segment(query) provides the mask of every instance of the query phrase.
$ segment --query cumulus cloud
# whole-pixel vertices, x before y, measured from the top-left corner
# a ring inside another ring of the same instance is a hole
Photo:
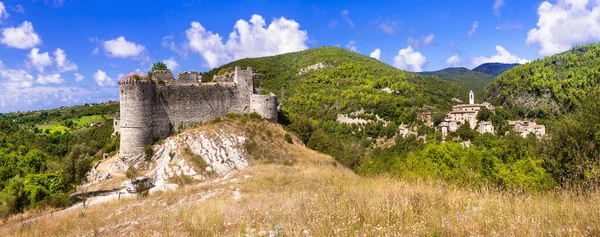
[[[516,63],[523,64],[529,62],[529,61],[523,58],[520,58],[514,55],[509,52],[504,48],[503,47],[498,45],[496,48],[497,54],[490,57],[483,57],[485,56],[477,57],[472,59],[472,66],[476,66],[480,65],[484,63],[494,62],[503,63]]]
[[[349,15],[349,11],[347,10],[343,10],[341,13],[342,18],[347,22],[350,27],[354,29],[355,27],[354,23],[353,22],[350,18]]]
[[[26,21],[17,27],[10,27],[2,29],[2,37],[0,40],[1,43],[7,46],[20,49],[25,49],[32,48],[42,43],[41,39],[35,31],[32,24]]]
[[[475,21],[472,26],[471,30],[468,32],[468,36],[472,36],[476,31],[478,29],[479,25],[478,21]]]
[[[356,43],[355,41],[351,40],[346,46],[347,49],[354,52],[358,52],[357,48]]]
[[[58,69],[62,74],[62,72],[77,71],[78,68],[77,65],[68,60],[64,51],[64,50],[58,48],[54,51],[54,55],[56,63]]]
[[[65,82],[61,75],[57,73],[53,74],[43,75],[38,75],[38,77],[36,81],[37,83],[45,85],[50,84],[61,84]]]
[[[79,82],[83,81],[85,77],[81,74],[77,73],[74,73],[74,78],[76,82]]]
[[[114,86],[116,85],[115,81],[106,74],[107,73],[103,71],[98,69],[96,73],[93,76],[94,79],[99,86],[103,87]]]
[[[171,70],[172,71],[176,69],[179,65],[176,60],[173,59],[173,57],[170,58],[165,60],[161,61],[166,64],[167,68]]]
[[[370,53],[370,57],[374,58],[378,60],[380,59],[381,51],[378,47],[377,49],[376,49],[372,52]]]
[[[234,31],[230,33],[227,42],[223,44],[221,36],[205,29],[199,22],[191,22],[191,28],[186,30],[187,44],[192,51],[200,54],[205,60],[209,67],[217,67],[229,61],[249,57],[260,57],[303,50],[308,48],[306,44],[308,37],[306,31],[300,30],[300,24],[293,20],[289,20],[283,17],[274,19],[267,27],[264,19],[259,15],[253,15],[249,21],[239,19],[234,26]]]
[[[52,61],[50,57],[48,52],[40,53],[38,48],[33,48],[28,55],[27,55],[29,59],[29,63],[35,67],[39,72],[43,72],[45,67],[51,65]]]
[[[544,2],[539,6],[538,11],[539,18],[537,24],[537,28],[531,29],[528,33],[526,43],[530,45],[536,45],[539,49],[538,54],[545,56],[565,51],[577,44],[600,40],[600,1],[578,0],[558,0],[553,4],[549,2]]]
[[[19,111],[28,111],[53,108],[61,106],[69,106],[86,103],[96,103],[105,102],[109,100],[118,100],[118,91],[113,88],[99,88],[91,89],[75,87],[51,85],[53,86],[40,86],[7,90],[0,90],[0,113]]]
[[[500,16],[501,15],[501,11],[500,13],[502,7],[505,3],[504,0],[495,0],[493,6],[493,11],[496,16]]]
[[[0,23],[1,23],[3,19],[7,19],[9,15],[3,2],[0,2]]]
[[[133,57],[137,57],[141,55],[145,49],[144,45],[137,44],[133,42],[127,41],[123,35],[117,38],[103,42],[104,49],[109,57],[117,57],[122,58]]]
[[[7,89],[12,90],[10,89],[24,88],[33,87],[33,76],[28,73],[27,71],[18,69],[6,69],[0,60],[0,79],[1,77],[0,85]],[[5,91],[7,90],[0,90],[1,91]]]
[[[451,67],[456,67],[460,65],[461,61],[460,57],[457,55],[453,55],[446,60],[446,64]]]
[[[424,66],[427,62],[426,57],[419,52],[413,50],[412,46],[408,46],[407,48],[399,50],[398,55],[395,56],[393,62],[393,66],[400,69],[405,70],[416,72],[422,72]]]

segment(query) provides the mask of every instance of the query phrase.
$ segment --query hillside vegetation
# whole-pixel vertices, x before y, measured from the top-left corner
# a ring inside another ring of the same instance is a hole
[[[9,113],[0,115],[0,218],[5,218],[11,215],[31,208],[58,207],[64,207],[71,204],[68,197],[84,179],[94,160],[101,159],[103,153],[115,153],[119,146],[119,137],[110,137],[113,131],[112,120],[103,120],[101,116],[112,116],[115,108],[115,103],[89,106],[81,106],[42,111]],[[35,124],[46,123],[63,123],[71,120],[71,126],[63,131],[50,132],[46,130],[39,129]],[[96,126],[88,127],[83,124],[90,123],[93,119],[106,121]],[[78,125],[73,125],[74,120]]]
[[[485,86],[486,86],[493,80],[494,76],[492,75],[471,70],[463,67],[457,68],[448,68],[437,71],[426,72],[422,72],[418,74],[440,77],[440,79],[455,82],[461,85],[460,95],[459,98],[464,101],[468,101],[468,94],[470,90],[474,91],[476,100],[483,101],[485,98],[483,94]]]
[[[553,119],[573,111],[579,107],[583,98],[597,88],[600,78],[600,63],[598,63],[598,55],[600,55],[600,43],[591,43],[583,46],[578,46],[566,52],[535,60],[524,65],[518,66],[497,77],[487,88],[487,97],[495,104],[505,106],[519,116],[524,117],[546,118]]]
[[[384,177],[362,177],[336,162],[332,157],[310,150],[298,143],[297,139],[286,141],[286,132],[279,126],[263,122],[225,119],[200,126],[200,130],[222,129],[226,133],[246,134],[253,145],[246,146],[248,152],[254,155],[252,165],[223,179],[187,185],[177,190],[151,194],[148,198],[123,198],[105,204],[63,213],[46,214],[25,224],[15,217],[0,229],[0,236],[80,236],[87,235],[122,236],[148,236],[152,235],[171,236],[391,236],[397,235],[430,236],[500,235],[505,236],[576,235],[594,236],[600,234],[600,192],[591,191],[583,195],[570,191],[551,191],[539,194],[510,193],[491,189],[462,189],[442,181],[423,179],[408,181]],[[286,159],[273,161],[268,157],[256,157],[260,154],[275,154]]]
[[[410,123],[416,120],[414,111],[424,107],[431,107],[438,111],[449,108],[451,104],[451,98],[459,95],[457,91],[459,85],[432,77],[421,76],[394,68],[378,60],[337,47],[321,47],[303,51],[267,57],[242,59],[235,61],[212,70],[203,75],[203,80],[210,80],[214,74],[225,74],[233,71],[235,66],[252,67],[254,72],[261,75],[261,79],[256,79],[255,84],[263,89],[262,93],[270,92],[276,94],[286,110],[291,113],[303,115],[322,121],[335,121],[337,113],[349,113],[362,109],[377,114],[385,119],[397,123]],[[310,70],[300,75],[300,69],[322,63],[326,68]],[[389,88],[398,93],[387,93],[381,90],[385,88]]]
[[[517,63],[513,64],[499,63],[485,63],[473,69],[473,71],[482,73],[494,76],[494,77],[499,75],[513,68],[514,67],[521,65]]]

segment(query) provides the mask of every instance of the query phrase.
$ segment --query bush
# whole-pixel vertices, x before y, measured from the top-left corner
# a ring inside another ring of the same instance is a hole
[[[284,136],[285,141],[289,143],[289,144],[293,144],[293,141],[291,135],[288,133],[287,132]]]
[[[149,145],[145,145],[143,150],[144,152],[146,161],[150,161],[152,159],[153,153],[154,152],[152,148],[153,147]]]

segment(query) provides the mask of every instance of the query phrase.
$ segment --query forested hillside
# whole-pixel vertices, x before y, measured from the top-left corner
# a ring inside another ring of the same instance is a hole
[[[499,75],[506,71],[510,70],[514,67],[521,65],[517,63],[514,64],[498,63],[485,63],[473,69],[473,71],[482,73],[494,76],[494,77]]]
[[[437,71],[425,72],[418,73],[422,75],[435,76],[441,78],[439,79],[455,82],[461,85],[460,98],[464,101],[468,101],[468,91],[473,90],[475,94],[476,100],[481,101],[484,99],[483,91],[485,87],[493,80],[494,76],[488,74],[475,71],[462,67],[457,68],[448,68]]]
[[[592,43],[582,46],[578,46],[566,52],[543,58],[514,68],[497,77],[486,89],[488,98],[495,104],[504,106],[520,116],[552,119],[573,111],[579,107],[583,98],[598,86],[600,79],[600,63],[598,59],[600,54],[600,44]]]
[[[81,119],[87,116],[96,116],[101,117],[114,116],[118,109],[118,103],[108,103],[106,104],[80,106],[51,110],[13,113],[0,115],[0,217],[4,217],[31,207],[45,206],[62,207],[70,205],[68,196],[85,177],[93,161],[101,159],[103,153],[115,153],[119,146],[119,136],[112,137],[113,127],[111,118],[93,126],[74,125],[73,121],[85,121]],[[48,129],[44,130],[37,128],[39,124],[49,123],[64,124],[69,121],[67,130],[52,132]]]

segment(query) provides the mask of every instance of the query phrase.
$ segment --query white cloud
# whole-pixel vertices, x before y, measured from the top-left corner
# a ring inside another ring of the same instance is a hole
[[[99,47],[98,49],[97,47],[93,49],[92,54],[93,55],[98,55],[99,53]]]
[[[98,69],[96,73],[93,76],[93,77],[98,85],[102,87],[113,86],[117,85],[116,84],[115,81],[111,78],[103,71]]]
[[[501,25],[495,27],[496,30],[510,30],[508,31],[515,30],[520,30],[522,27],[521,23],[519,21],[516,21],[512,22],[507,22]]]
[[[423,67],[427,62],[426,57],[419,52],[414,51],[412,47],[408,46],[407,48],[399,50],[399,54],[394,57],[393,66],[403,70],[407,70],[415,72],[419,72],[423,71]]]
[[[58,48],[54,51],[54,55],[57,67],[59,71],[60,72],[77,71],[78,68],[77,65],[68,60],[64,51],[63,49]]]
[[[430,34],[426,36],[421,36],[421,38],[420,39],[410,36],[407,40],[407,44],[412,47],[417,48],[421,46],[427,46],[435,42],[435,36],[434,34]]]
[[[451,67],[456,67],[460,65],[461,61],[460,57],[457,55],[453,55],[446,60],[446,64]]]
[[[536,45],[539,49],[538,54],[545,56],[550,55],[568,50],[575,45],[600,40],[600,1],[578,0],[559,0],[554,4],[546,1],[541,4],[538,9],[539,18],[537,24],[537,28],[531,29],[528,33],[526,43],[530,45]]]
[[[29,63],[35,67],[39,72],[43,72],[45,67],[51,65],[52,61],[50,57],[48,52],[40,53],[38,48],[33,48],[28,55],[27,55],[29,59]]]
[[[5,68],[0,60],[0,77],[4,80],[0,81],[0,85],[8,89],[24,88],[33,87],[33,77],[26,71],[18,69],[19,70]],[[7,90],[0,90],[2,92]]]
[[[75,87],[61,86],[51,85],[53,86],[40,86],[7,90],[0,90],[0,113],[19,111],[28,111],[44,109],[55,108],[62,106],[70,106],[78,104],[104,102],[118,99],[118,91],[113,88],[97,88],[91,89]]]
[[[353,52],[358,52],[357,48],[356,43],[355,41],[351,40],[346,46],[347,49]]]
[[[118,38],[106,41],[103,44],[104,49],[107,53],[109,57],[116,57],[123,58],[132,57],[136,57],[141,55],[146,48],[142,45],[127,41],[123,35]]]
[[[501,12],[500,11],[505,2],[503,1],[505,0],[495,0],[494,2],[493,9],[494,13],[496,16],[500,16],[501,14]]]
[[[35,31],[32,24],[28,21],[24,21],[20,26],[16,27],[10,27],[2,29],[2,37],[0,41],[1,43],[13,48],[24,49],[32,48],[38,45],[42,42],[40,38]]]
[[[351,26],[349,27],[354,29],[355,27],[354,23],[353,22],[349,17],[349,11],[347,10],[343,10],[341,13],[341,15],[348,24],[349,26]]]
[[[423,45],[428,45],[432,44],[435,40],[435,35],[433,34],[431,34],[427,36],[423,39]]]
[[[84,80],[85,77],[81,74],[77,73],[74,73],[75,79],[76,82],[80,82]]]
[[[217,67],[229,61],[249,57],[256,57],[267,56],[303,50],[308,48],[306,44],[308,37],[306,31],[299,30],[300,26],[296,21],[287,19],[282,17],[275,19],[267,26],[263,18],[259,15],[253,15],[249,22],[239,19],[234,26],[234,31],[230,33],[227,42],[223,44],[221,36],[208,31],[198,22],[191,22],[191,28],[185,31],[189,48],[193,51],[202,55],[209,67]]]
[[[475,67],[480,65],[484,63],[492,62],[505,63],[516,63],[523,64],[529,62],[528,60],[521,58],[518,57],[514,55],[509,52],[504,48],[503,47],[498,45],[496,48],[497,54],[490,57],[483,57],[485,56],[477,57],[472,59],[472,66]]]
[[[399,27],[399,25],[398,21],[394,20],[386,19],[388,20],[383,20],[379,22],[378,27],[380,30],[387,34],[392,35],[396,33]]]
[[[61,76],[60,74],[56,73],[57,74],[39,75],[36,81],[37,83],[45,85],[48,84],[61,84],[65,82],[65,81]]]
[[[165,60],[161,61],[166,64],[167,68],[171,70],[172,71],[174,71],[179,65],[176,60],[173,59],[173,57],[170,58]]]
[[[7,19],[9,15],[3,2],[0,2],[0,23],[1,23],[3,19]]]
[[[479,25],[478,21],[475,21],[472,26],[471,30],[468,32],[468,36],[472,36],[476,31],[478,29]]]
[[[381,51],[378,47],[377,49],[376,49],[372,52],[370,53],[370,57],[374,58],[378,60],[380,59]]]

